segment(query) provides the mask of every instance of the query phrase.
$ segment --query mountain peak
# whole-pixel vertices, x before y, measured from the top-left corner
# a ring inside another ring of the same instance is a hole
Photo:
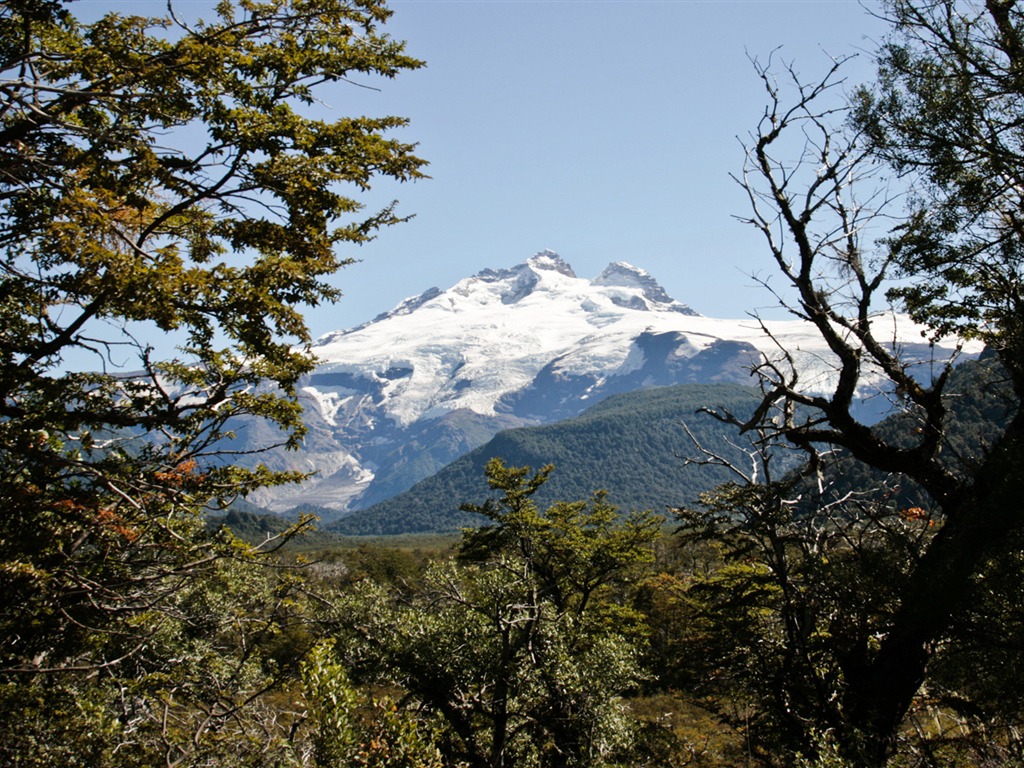
[[[536,270],[545,270],[554,271],[569,277],[577,277],[571,266],[554,251],[548,249],[544,249],[533,256],[527,261],[527,265]]]
[[[404,489],[506,427],[536,424],[570,415],[614,392],[685,382],[748,381],[750,368],[765,356],[775,360],[781,348],[799,371],[808,393],[827,392],[834,388],[833,356],[801,320],[767,321],[771,336],[758,321],[705,318],[670,297],[649,273],[623,261],[610,264],[597,278],[579,278],[555,252],[543,251],[505,270],[487,269],[444,290],[433,288],[356,329],[326,335],[317,341],[318,368],[298,385],[308,429],[303,454],[289,458],[275,452],[275,466],[321,473],[300,488],[271,489],[252,501],[283,510],[303,502],[344,510]],[[900,320],[896,338],[904,351],[920,349],[925,360],[935,351],[919,344],[919,330]],[[245,446],[256,446],[267,434],[251,428]]]
[[[649,309],[652,305],[693,316],[699,316],[697,312],[672,298],[657,281],[654,277],[644,270],[625,262],[612,262],[602,273],[592,280],[591,284],[598,286],[618,287],[642,290],[643,300],[634,295],[628,299],[622,298],[628,303],[622,304],[613,297],[615,303],[635,309]]]
[[[531,294],[540,282],[542,273],[547,272],[554,272],[570,278],[577,279],[571,266],[555,252],[546,249],[537,253],[525,262],[508,269],[485,269],[478,273],[470,282],[478,281],[495,285],[501,289],[501,301],[505,304],[515,304]]]

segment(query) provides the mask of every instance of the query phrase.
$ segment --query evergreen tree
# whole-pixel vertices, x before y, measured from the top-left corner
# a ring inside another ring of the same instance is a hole
[[[502,496],[472,509],[494,521],[491,526],[464,534],[460,560],[434,566],[416,590],[400,596],[367,582],[337,605],[343,641],[337,646],[355,673],[371,680],[399,685],[413,702],[444,719],[447,730],[440,747],[447,760],[479,768],[515,765],[557,768],[616,765],[628,755],[633,733],[620,697],[640,682],[641,621],[620,594],[653,560],[652,543],[660,531],[661,519],[645,513],[621,520],[600,494],[589,502],[557,503],[542,513],[530,499],[546,480],[550,467],[532,475],[528,467],[508,468],[497,459],[488,464],[488,480]]]

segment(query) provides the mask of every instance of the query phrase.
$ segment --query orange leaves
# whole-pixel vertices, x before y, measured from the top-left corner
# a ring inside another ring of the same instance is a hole
[[[75,521],[75,525],[94,523],[102,532],[111,532],[121,537],[130,543],[136,542],[141,536],[141,530],[119,512],[115,505],[99,507],[100,501],[95,498],[89,498],[85,500],[68,498],[63,498],[51,502],[52,509],[60,513],[62,517]]]
[[[905,521],[912,522],[917,521],[926,522],[928,526],[934,526],[935,522],[931,517],[930,513],[922,507],[915,506],[900,510],[900,515]]]
[[[141,532],[137,527],[130,525],[124,517],[116,512],[113,508],[107,507],[100,510],[96,517],[96,521],[100,526],[121,536],[130,543],[136,542],[141,537]]]
[[[153,477],[156,481],[169,487],[179,489],[203,480],[206,476],[197,471],[198,465],[194,459],[188,459],[178,464],[170,470],[154,472]]]

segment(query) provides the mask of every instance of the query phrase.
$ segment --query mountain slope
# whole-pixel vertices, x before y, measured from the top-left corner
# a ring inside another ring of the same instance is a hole
[[[318,472],[315,478],[300,486],[260,491],[249,500],[279,512],[301,504],[319,505],[339,515],[366,507],[406,489],[504,429],[549,423],[572,416],[612,394],[683,383],[750,383],[749,370],[765,356],[778,357],[782,348],[801,367],[806,389],[820,391],[831,383],[830,354],[817,333],[802,321],[723,320],[704,317],[669,296],[651,275],[622,261],[614,263],[593,279],[580,278],[558,255],[547,250],[510,269],[487,269],[443,291],[433,288],[359,327],[327,334],[316,342],[319,367],[299,385],[309,430],[303,451],[262,457],[273,467]],[[882,318],[907,355],[944,357],[950,351],[926,346],[910,323],[888,316]],[[270,441],[259,428],[239,429],[241,450],[256,449]]]
[[[729,441],[736,439],[735,429],[696,411],[704,406],[723,406],[738,414],[750,413],[758,400],[756,390],[731,384],[662,387],[613,396],[576,417],[551,425],[508,430],[398,496],[341,519],[327,527],[332,532],[352,535],[450,531],[480,522],[475,517],[458,511],[462,502],[478,502],[488,494],[483,468],[495,456],[512,465],[539,467],[552,462],[556,468],[546,485],[537,493],[538,504],[587,498],[597,489],[608,489],[610,502],[625,509],[664,509],[694,502],[700,493],[730,479],[722,467],[684,466],[685,458],[699,455],[682,424],[706,447],[738,459],[738,453]]]
[[[543,505],[558,500],[585,499],[598,489],[610,490],[610,501],[625,509],[655,509],[693,504],[699,494],[734,478],[719,467],[684,465],[685,457],[700,457],[687,431],[704,447],[745,467],[746,462],[736,446],[742,439],[733,428],[696,411],[704,407],[723,407],[743,418],[761,398],[755,389],[723,384],[662,387],[613,396],[576,417],[550,425],[506,431],[401,495],[338,521],[329,528],[334,532],[356,535],[443,531],[479,524],[480,520],[457,510],[464,501],[478,502],[488,494],[482,468],[495,456],[512,465],[539,467],[552,462],[557,469],[535,498]],[[976,458],[1001,434],[1013,412],[1013,400],[1007,396],[1008,384],[992,354],[959,366],[950,379],[948,391],[949,421],[945,458],[952,472],[969,471]],[[888,474],[871,470],[839,450],[824,467],[834,498],[882,487],[889,502],[904,506],[926,505],[930,503],[920,490],[902,481],[893,495]],[[915,422],[907,413],[897,413],[873,427],[893,443],[913,443]],[[810,487],[806,498],[817,498]]]

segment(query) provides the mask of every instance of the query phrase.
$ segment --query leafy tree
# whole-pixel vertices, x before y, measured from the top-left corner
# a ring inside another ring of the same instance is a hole
[[[397,597],[369,582],[341,601],[338,610],[346,641],[337,646],[356,673],[403,687],[411,700],[442,717],[448,728],[442,751],[447,758],[474,766],[594,766],[614,764],[627,750],[632,736],[619,697],[639,682],[639,617],[615,596],[639,575],[638,570],[653,560],[652,543],[660,531],[661,519],[645,513],[620,519],[599,493],[591,502],[556,503],[542,514],[530,499],[546,479],[550,466],[531,476],[529,468],[508,468],[496,459],[488,465],[488,482],[503,495],[473,509],[495,521],[490,527],[464,535],[462,561],[435,565],[415,592]]]
[[[672,621],[674,648],[680,656],[671,667],[677,683],[702,696],[729,725],[743,733],[748,746],[767,762],[788,764],[795,754],[816,755],[824,735],[845,745],[860,743],[861,733],[848,722],[841,693],[871,657],[899,605],[901,587],[934,532],[933,522],[922,508],[902,508],[880,501],[874,493],[847,493],[836,499],[829,488],[816,495],[803,476],[796,474],[777,481],[731,484],[706,497],[706,507],[680,511],[681,537],[690,547],[696,542],[716,542],[715,558],[674,586],[679,607]]]
[[[378,28],[390,14],[379,0],[226,0],[215,7],[212,21],[187,21],[172,9],[157,19],[111,13],[87,25],[74,18],[63,1],[13,0],[0,4],[0,412],[0,590],[0,681],[6,692],[0,743],[32,721],[21,704],[36,698],[36,685],[59,689],[80,709],[93,699],[85,681],[130,678],[137,663],[154,674],[172,658],[201,658],[196,649],[167,640],[201,618],[185,605],[206,591],[226,562],[259,554],[206,531],[201,511],[267,483],[294,481],[297,476],[232,464],[230,419],[247,413],[270,421],[290,445],[302,436],[294,384],[313,363],[300,307],[337,299],[338,291],[324,280],[351,259],[338,253],[339,245],[366,242],[378,228],[400,221],[392,207],[362,215],[355,195],[381,176],[405,181],[423,175],[412,147],[386,135],[406,123],[400,118],[343,117],[330,122],[305,115],[322,97],[322,86],[360,75],[390,77],[421,65]],[[177,352],[159,353],[144,341],[159,333],[179,342]],[[206,716],[219,721],[235,716],[233,707],[212,706]],[[202,695],[221,696],[216,685]]]
[[[842,455],[892,478],[870,500],[872,507],[845,511],[868,527],[896,514],[893,490],[910,487],[925,500],[915,515],[934,524],[900,566],[887,565],[886,604],[871,610],[877,625],[838,668],[833,692],[841,722],[822,715],[807,717],[804,732],[828,733],[844,757],[859,765],[884,765],[896,749],[902,722],[921,692],[937,650],[954,641],[954,625],[971,612],[990,562],[1012,551],[1024,521],[1018,513],[1024,445],[1020,287],[1019,170],[1020,49],[1024,36],[1024,16],[1015,2],[958,3],[951,0],[886,4],[893,36],[882,49],[879,83],[859,91],[848,109],[829,97],[841,83],[842,59],[817,83],[805,84],[787,67],[788,91],[768,67],[758,67],[770,102],[748,148],[748,162],[741,179],[752,206],[748,222],[761,232],[786,287],[776,291],[789,311],[813,325],[834,354],[835,372],[826,386],[805,381],[787,349],[758,367],[764,397],[752,420],[717,414],[767,443],[778,441],[806,451],[812,479]],[[880,312],[886,298],[905,308],[936,337],[953,332],[985,341],[1000,363],[984,386],[1009,378],[1009,417],[981,430],[996,437],[969,455],[957,455],[951,436],[951,376],[955,360],[917,362],[892,343],[889,322]],[[864,387],[888,396],[906,428],[897,438],[857,419],[850,406]],[[900,215],[884,173],[901,173],[909,207]],[[851,576],[870,586],[868,576],[857,569]],[[849,546],[848,556],[860,557],[858,547]]]
[[[895,1],[884,10],[895,31],[879,52],[879,76],[875,87],[858,90],[853,117],[857,128],[867,135],[872,152],[892,167],[910,185],[912,196],[906,221],[892,235],[890,247],[896,275],[911,279],[891,291],[917,319],[937,333],[957,333],[968,338],[980,338],[997,353],[1019,392],[1021,384],[1022,310],[1024,303],[1020,283],[1024,222],[1019,218],[1024,191],[1020,184],[1024,167],[1024,140],[1019,129],[1019,114],[1024,107],[1022,30],[1024,11],[1015,0],[987,0],[979,4]]]
[[[303,693],[312,730],[311,740],[313,764],[321,768],[349,767],[382,768],[442,768],[441,754],[429,741],[429,729],[421,726],[411,714],[384,703],[370,708],[372,717],[360,711],[360,695],[352,685],[345,670],[334,658],[331,642],[322,642],[314,648],[302,665]]]
[[[60,762],[98,766],[149,766],[166,763],[195,766],[288,764],[290,707],[278,712],[267,701],[268,693],[287,684],[297,675],[297,663],[315,640],[314,611],[296,578],[281,578],[262,563],[253,563],[239,544],[234,547],[238,559],[222,558],[195,574],[187,574],[173,590],[159,582],[150,610],[95,626],[79,640],[81,657],[89,650],[106,666],[81,664],[83,669],[39,669],[26,673],[5,675],[0,685],[0,708],[6,719],[0,744],[0,764],[23,766],[50,766]]]

